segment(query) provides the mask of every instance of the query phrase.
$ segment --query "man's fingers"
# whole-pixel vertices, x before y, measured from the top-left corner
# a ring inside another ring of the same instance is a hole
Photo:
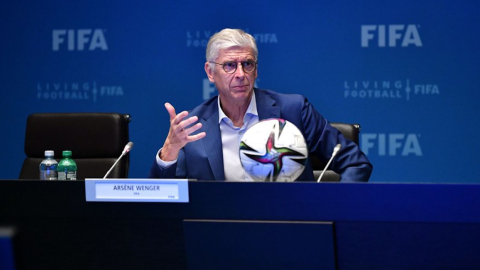
[[[192,133],[196,131],[201,128],[202,128],[202,124],[200,123],[198,123],[194,125],[186,129],[185,128],[185,133],[187,136],[187,141],[190,142],[196,141],[205,137],[206,135],[206,133],[205,132],[201,132],[197,134],[193,135],[189,135]]]
[[[191,117],[186,119],[180,122],[178,125],[181,131],[182,130],[186,130],[186,129],[191,127],[188,127],[198,121],[198,117],[197,116],[193,116]],[[192,132],[188,132],[187,134],[191,133]]]
[[[187,137],[189,142],[191,142],[196,141],[205,137],[206,135],[205,131],[194,135],[191,135]]]
[[[165,109],[166,107],[168,114],[169,112],[170,120],[170,121],[174,121],[174,124],[179,124],[187,115],[188,117],[188,112],[186,111],[184,111],[180,113],[177,115],[175,109],[169,102],[165,103]]]
[[[182,124],[182,120],[189,115],[187,111],[183,111],[177,115],[175,109],[169,102],[165,103],[165,108],[166,108],[168,113],[169,113],[171,124],[176,126],[178,125],[182,125],[181,129],[196,121],[190,121],[186,124]]]
[[[164,105],[166,109],[169,114],[170,118],[170,121],[172,121],[176,116],[175,108],[169,103],[168,102],[164,104]]]
[[[198,130],[202,127],[202,123],[195,123],[199,120],[197,116],[193,116],[186,119],[184,118],[188,116],[188,111],[183,111],[177,115],[175,109],[169,102],[165,103],[165,107],[168,112],[170,117],[172,133],[173,137],[172,136],[173,141],[183,142],[183,144],[201,139],[205,137],[207,133],[203,132],[193,135],[189,135]]]
[[[184,130],[184,131],[186,135],[190,135],[192,133],[196,131],[202,127],[202,124],[200,123],[198,123],[194,125],[185,129]]]

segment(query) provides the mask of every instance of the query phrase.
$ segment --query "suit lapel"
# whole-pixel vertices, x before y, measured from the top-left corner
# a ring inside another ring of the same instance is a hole
[[[276,101],[266,94],[263,90],[255,89],[256,98],[257,102],[257,110],[258,112],[259,120],[262,120],[272,118],[280,118],[280,107],[277,106]]]
[[[218,106],[217,102],[212,102],[208,107],[203,117],[203,126],[206,133],[206,137],[202,139],[204,146],[204,150],[207,154],[211,169],[213,173],[215,180],[224,181],[225,179],[224,172],[222,144],[221,136],[218,121],[219,115],[218,110]]]

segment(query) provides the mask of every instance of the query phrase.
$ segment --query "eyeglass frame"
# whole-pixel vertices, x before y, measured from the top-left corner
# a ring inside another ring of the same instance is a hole
[[[226,61],[223,63],[219,63],[212,61],[207,61],[210,63],[214,64],[221,65],[223,70],[228,74],[233,74],[237,71],[239,62],[241,64],[243,72],[248,73],[254,72],[255,71],[257,67],[258,61],[257,62],[253,60],[245,60],[247,61],[242,61],[238,62],[234,61]],[[228,63],[232,63],[234,62],[236,63],[235,68],[232,72],[227,72],[225,69],[225,64]],[[243,63],[247,62],[251,62],[250,61],[254,63],[255,64],[253,69],[250,71],[245,71],[245,69]]]

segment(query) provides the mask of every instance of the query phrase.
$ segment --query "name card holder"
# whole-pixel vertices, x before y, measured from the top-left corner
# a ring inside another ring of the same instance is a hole
[[[85,183],[86,201],[97,202],[160,202],[183,203],[189,203],[188,183],[188,179],[101,179],[91,178],[93,179],[85,179]]]

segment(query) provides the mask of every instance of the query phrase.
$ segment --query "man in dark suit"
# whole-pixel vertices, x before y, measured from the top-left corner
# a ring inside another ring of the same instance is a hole
[[[291,122],[300,129],[305,138],[309,151],[324,161],[328,161],[336,144],[343,145],[329,168],[340,174],[340,180],[346,182],[368,181],[373,167],[356,144],[344,138],[342,134],[328,123],[303,96],[282,94],[253,87],[257,76],[257,61],[258,51],[253,37],[239,29],[224,29],[211,37],[207,46],[205,70],[210,81],[216,85],[219,95],[203,103],[189,112],[184,111],[176,115],[174,107],[167,102],[165,106],[170,116],[171,127],[163,146],[159,151],[150,172],[151,178],[187,178],[201,180],[253,181],[244,171],[240,162],[238,150],[240,140],[245,131],[260,120],[271,118],[281,118]],[[311,164],[307,161],[305,169],[297,181],[314,181]]]

